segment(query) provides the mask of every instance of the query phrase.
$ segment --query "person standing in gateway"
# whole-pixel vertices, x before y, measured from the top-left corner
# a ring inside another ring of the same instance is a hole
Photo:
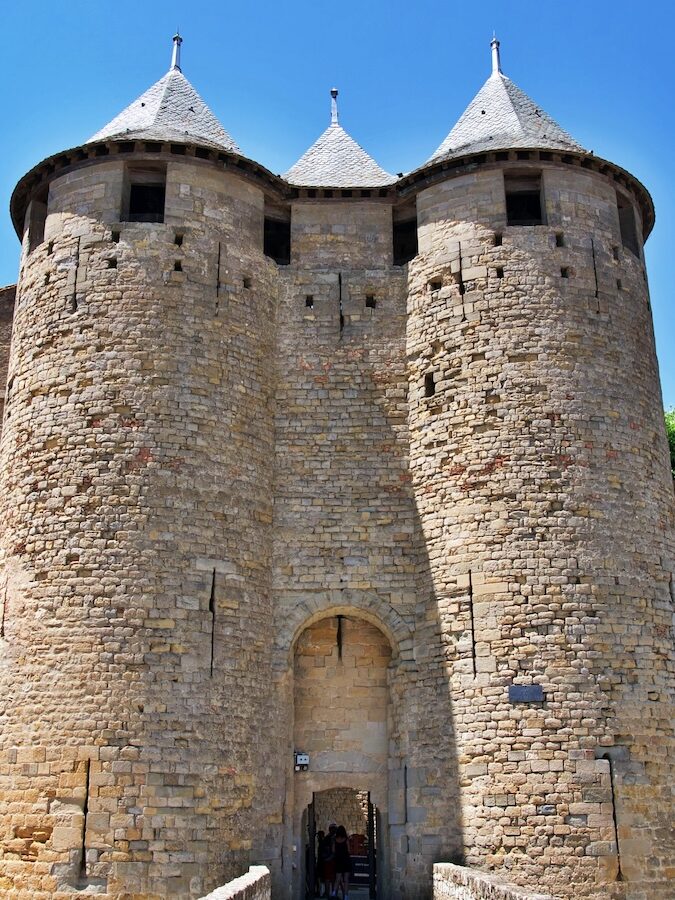
[[[341,888],[343,900],[348,900],[349,881],[349,877],[351,873],[351,859],[348,846],[348,840],[346,830],[344,826],[340,825],[336,831],[334,845],[335,869],[336,873],[335,890],[335,896],[338,897],[338,892]]]

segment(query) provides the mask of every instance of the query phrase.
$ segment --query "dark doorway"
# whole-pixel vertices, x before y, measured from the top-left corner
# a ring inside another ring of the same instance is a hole
[[[327,871],[325,859],[328,854],[321,849],[319,834],[329,835],[330,824],[343,825],[347,830],[352,872],[349,881],[349,900],[377,900],[378,833],[377,822],[377,809],[371,801],[369,792],[348,788],[337,788],[313,794],[313,798],[307,809],[305,820],[307,829],[305,851],[304,900],[314,900],[323,894]]]

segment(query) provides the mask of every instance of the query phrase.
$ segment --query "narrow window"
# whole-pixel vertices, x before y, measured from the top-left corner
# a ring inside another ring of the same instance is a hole
[[[494,235],[493,242],[494,246],[502,246],[503,237],[501,232],[496,232]]]
[[[291,234],[291,226],[290,221],[283,221],[276,219],[265,217],[264,222],[264,254],[272,259],[279,265],[290,265]]]
[[[111,234],[111,241],[114,243],[119,243],[120,239],[120,232],[115,230],[113,230]]]
[[[107,264],[108,268],[112,269],[116,269],[117,267],[117,260],[115,257],[111,257],[107,259]]]
[[[53,254],[54,242],[50,241],[47,248],[47,255],[51,255]]]
[[[541,178],[541,173],[504,173],[506,204],[507,224],[531,226],[544,224],[542,211]]]
[[[427,373],[424,377],[424,381],[425,397],[431,397],[435,395],[435,381],[433,373]]]
[[[45,285],[49,284],[50,280],[50,273],[45,273],[44,278],[44,283]]]
[[[47,214],[47,189],[34,196],[30,204],[28,226],[28,251],[31,252],[44,241],[44,237]]]
[[[562,278],[569,278],[569,269],[566,267],[561,267],[560,273]]]
[[[617,279],[616,283],[617,287],[617,288],[620,292],[622,289],[622,283],[621,279]]]
[[[176,233],[174,238],[174,242],[176,246],[181,247],[183,244],[184,237],[182,233]]]
[[[372,294],[367,294],[365,300],[365,304],[366,308],[375,309],[376,307],[376,297]]]
[[[251,288],[251,278],[244,275],[243,280],[243,286],[246,290]]]
[[[502,279],[504,275],[504,268],[502,267],[497,267],[496,272],[496,276],[498,279]]]
[[[352,191],[350,190],[342,190],[341,194],[343,198],[351,198],[352,196]]]
[[[418,252],[417,219],[416,218],[393,223],[393,263],[397,266],[403,266],[416,256]]]
[[[439,292],[442,286],[442,281],[439,277],[428,281],[428,287],[431,293],[435,293]]]
[[[617,202],[619,222],[621,238],[623,246],[630,250],[633,254],[639,257],[639,247],[634,210],[631,201],[625,196],[617,192]]]
[[[619,259],[619,250],[618,246],[613,246],[612,249],[613,255],[613,259],[616,261],[620,260]]]
[[[179,272],[183,271],[182,267],[182,263],[181,260],[176,260],[174,263],[174,271]]]
[[[561,232],[557,232],[555,235],[555,243],[556,247],[560,248],[565,246],[564,241],[564,234]]]
[[[160,223],[164,221],[166,186],[166,167],[152,167],[144,168],[133,166],[129,166],[126,171],[125,193],[122,220],[134,222]]]
[[[305,307],[309,309],[313,309],[314,307],[314,299],[313,295],[309,294],[305,296]]]

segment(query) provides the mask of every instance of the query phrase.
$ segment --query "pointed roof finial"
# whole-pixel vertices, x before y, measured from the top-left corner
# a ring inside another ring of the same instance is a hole
[[[179,33],[178,28],[177,31],[173,38],[173,49],[170,70],[182,71],[180,64],[180,48],[183,40]]]
[[[502,74],[500,58],[500,42],[497,40],[495,31],[493,33],[493,38],[491,42],[492,58],[492,74]]]
[[[338,108],[337,104],[338,88],[332,88],[330,92],[331,96],[331,125],[338,125]]]

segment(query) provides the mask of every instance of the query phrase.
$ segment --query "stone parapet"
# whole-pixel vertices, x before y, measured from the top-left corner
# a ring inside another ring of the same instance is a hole
[[[204,900],[268,900],[271,896],[271,878],[269,870],[264,866],[251,866],[247,873],[218,888],[201,899]]]
[[[556,900],[552,895],[533,892],[515,885],[504,882],[497,876],[449,863],[438,863],[434,865],[433,884],[433,900]],[[222,896],[236,896],[227,894]]]

